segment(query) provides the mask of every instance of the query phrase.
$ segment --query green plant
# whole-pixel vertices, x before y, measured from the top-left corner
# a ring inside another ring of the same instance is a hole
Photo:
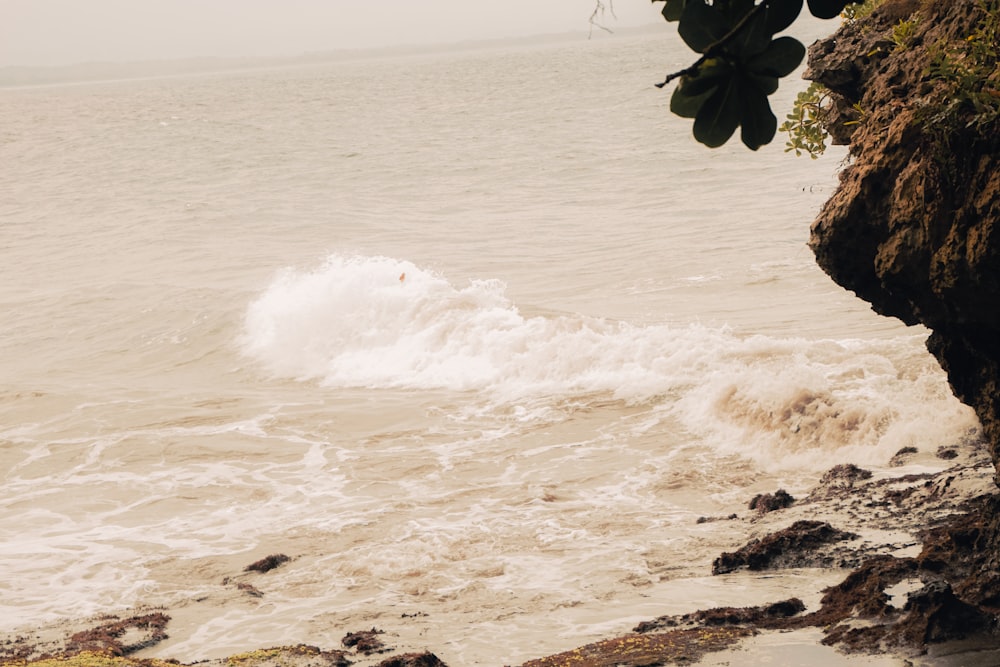
[[[679,36],[699,57],[692,65],[669,75],[658,86],[662,87],[674,80],[680,80],[671,97],[670,110],[678,116],[693,119],[693,133],[696,140],[710,147],[722,146],[739,128],[741,141],[753,151],[773,139],[778,123],[770,107],[769,97],[777,91],[780,79],[789,76],[803,60],[807,50],[800,41],[790,36],[777,36],[792,25],[804,7],[815,17],[823,19],[836,18],[843,10],[850,0],[666,0],[661,13],[667,21],[676,22]]]
[[[904,50],[910,46],[913,40],[916,28],[919,21],[918,17],[915,15],[908,19],[902,19],[893,27],[892,36],[892,40],[895,45],[896,50]]]
[[[828,92],[825,86],[813,81],[807,89],[798,94],[791,113],[787,114],[785,121],[778,130],[787,133],[786,152],[794,151],[799,156],[806,152],[813,160],[825,151],[828,134],[823,126],[822,119],[824,111],[824,104],[828,98]]]
[[[857,115],[857,118],[843,122],[844,126],[853,126],[860,125],[864,120],[868,112],[861,106],[860,102],[856,102],[851,106]]]
[[[978,4],[983,16],[976,28],[960,45],[956,46],[940,43],[933,45],[928,73],[932,78],[947,82],[951,99],[938,111],[936,118],[940,121],[950,116],[955,120],[964,119],[966,127],[978,126],[982,127],[1000,120],[1000,0],[979,0]]]
[[[883,0],[865,0],[846,5],[841,14],[842,18],[846,21],[854,21],[865,17],[869,15],[880,5],[885,1]]]

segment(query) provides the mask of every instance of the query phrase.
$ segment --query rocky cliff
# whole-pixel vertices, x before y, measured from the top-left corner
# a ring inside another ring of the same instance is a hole
[[[1000,151],[1000,83],[996,67],[999,3],[995,0],[950,0],[946,2],[887,0],[868,17],[845,23],[835,35],[810,47],[807,77],[825,85],[830,91],[826,124],[835,143],[848,143],[851,163],[842,173],[840,185],[813,225],[810,244],[821,267],[838,283],[872,304],[875,311],[913,324],[922,323],[932,331],[927,346],[946,371],[957,397],[974,408],[982,423],[995,464],[1000,465]]]

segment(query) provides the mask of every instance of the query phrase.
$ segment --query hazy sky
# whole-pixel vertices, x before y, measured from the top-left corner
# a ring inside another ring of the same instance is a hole
[[[0,0],[0,65],[57,65],[96,61],[121,61],[208,56],[252,56],[297,55],[305,52],[360,47],[443,42],[571,31],[586,31],[595,0],[331,0]],[[640,25],[660,20],[659,7],[646,0],[613,0],[617,20],[606,14],[603,22],[613,28]]]

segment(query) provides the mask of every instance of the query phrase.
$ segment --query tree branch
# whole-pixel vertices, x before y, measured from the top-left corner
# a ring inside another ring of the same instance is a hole
[[[589,18],[590,32],[588,35],[588,39],[592,38],[593,30],[595,26],[604,31],[613,34],[612,30],[598,22],[598,16],[603,17],[606,11],[610,11],[612,18],[617,19],[614,9],[613,0],[608,0],[607,5],[601,0],[595,0],[595,7]]]
[[[737,24],[726,34],[708,47],[694,64],[682,70],[669,74],[663,82],[655,84],[657,88],[662,88],[674,80],[681,77],[695,74],[705,61],[718,55],[722,50],[740,31],[749,21],[766,7],[766,0],[755,6],[743,16]]]

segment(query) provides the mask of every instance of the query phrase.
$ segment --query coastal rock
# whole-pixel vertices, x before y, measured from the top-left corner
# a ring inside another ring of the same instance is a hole
[[[655,665],[684,664],[688,665],[697,663],[705,654],[725,649],[742,639],[756,634],[756,629],[740,626],[681,629],[661,633],[632,634],[593,643],[569,651],[523,663],[521,667],[563,667],[567,665],[582,667],[651,667]]]
[[[924,536],[924,547],[918,558],[921,568],[943,580],[949,581],[960,598],[995,615],[1000,614],[1000,496],[987,496],[972,502],[969,511],[954,520],[928,531]]]
[[[795,616],[805,610],[805,605],[798,597],[756,607],[722,607],[699,611],[678,616],[663,616],[651,621],[643,621],[632,630],[637,633],[644,633],[681,627],[702,627],[741,625],[751,626],[759,628],[782,628],[787,627],[786,619]]]
[[[768,493],[756,495],[749,503],[748,508],[752,510],[756,510],[759,514],[764,514],[769,512],[787,508],[795,502],[795,499],[783,489],[779,489],[773,494]]]
[[[301,644],[290,646],[285,646],[260,649],[229,656],[221,660],[211,661],[204,661],[196,663],[205,667],[349,667],[352,663],[346,656],[345,652],[337,650],[328,651],[312,645]],[[141,664],[135,667],[145,667]]]
[[[853,464],[839,464],[824,473],[820,479],[820,486],[853,486],[856,482],[872,478],[872,472],[861,468]]]
[[[899,467],[908,463],[914,455],[918,453],[918,449],[916,447],[906,446],[897,451],[895,455],[889,460],[889,465],[893,467]]]
[[[830,558],[817,552],[818,547],[835,542],[855,539],[858,535],[835,529],[827,522],[802,520],[796,522],[787,528],[751,541],[735,552],[721,554],[712,564],[712,574],[721,574],[728,573],[743,567],[754,570],[782,567],[802,567],[834,564],[829,562]]]
[[[255,572],[265,573],[282,565],[290,560],[290,557],[284,554],[273,554],[248,565],[244,568],[244,572],[257,571]]]
[[[426,652],[422,653],[409,653],[389,658],[379,663],[376,667],[448,667],[438,658],[433,653]]]
[[[242,582],[236,584],[236,588],[241,591],[252,597],[260,598],[264,595],[262,591],[252,585],[247,583]]]
[[[159,612],[147,614],[131,616],[123,619],[112,617],[106,622],[91,628],[77,632],[71,635],[64,649],[64,654],[73,655],[88,652],[98,652],[116,656],[126,656],[154,645],[169,637],[164,630],[171,617]]]
[[[823,474],[818,483],[811,491],[807,500],[813,502],[825,499],[848,496],[853,488],[872,477],[872,472],[852,464],[838,464]]]
[[[899,623],[896,629],[905,645],[920,645],[962,639],[987,629],[993,624],[993,618],[972,605],[964,602],[957,598],[948,584],[943,582],[933,582],[910,594],[903,611],[907,614]]]
[[[978,114],[956,101],[946,82],[929,74],[935,55],[973,35],[985,14],[976,0],[931,3],[912,0],[887,0],[868,17],[846,24],[833,36],[810,47],[807,77],[827,86],[832,100],[826,123],[835,142],[850,144],[851,164],[842,172],[840,185],[812,225],[810,243],[820,266],[838,283],[870,303],[876,312],[930,328],[932,332],[926,345],[945,370],[956,396],[976,411],[988,439],[995,464],[1000,463],[1000,293],[1000,119]],[[905,41],[896,29],[902,20],[910,27]]]
[[[818,625],[833,622],[826,630],[825,644],[836,644],[847,650],[870,652],[877,650],[885,651],[900,647],[921,652],[927,645],[962,639],[989,631],[995,626],[995,617],[959,599],[944,581],[933,581],[907,594],[907,601],[901,610],[892,605],[886,591],[889,586],[917,574],[919,569],[915,560],[883,558],[872,561],[856,572],[854,577],[828,592],[823,601],[823,608],[815,614],[802,618],[807,622]],[[854,615],[876,619],[877,622],[858,626],[848,621]]]
[[[935,455],[939,458],[943,460],[951,460],[957,457],[958,454],[953,447],[943,446],[938,448]]]
[[[819,608],[808,612],[801,600],[794,598],[755,607],[722,607],[660,617],[637,624],[632,632],[646,634],[740,627],[751,632],[819,627],[825,631],[824,643],[849,651],[918,654],[930,645],[976,634],[990,636],[997,622],[986,606],[989,602],[1000,608],[1000,573],[1000,561],[987,555],[999,550],[967,548],[985,536],[998,534],[989,526],[993,516],[1000,523],[1000,500],[982,493],[991,489],[990,463],[978,443],[970,441],[952,445],[957,457],[968,457],[967,461],[941,472],[891,476],[875,479],[871,472],[846,463],[828,471],[806,499],[786,510],[804,515],[823,515],[836,510],[852,530],[868,533],[861,539],[811,543],[811,537],[837,536],[843,533],[823,523],[804,520],[751,542],[743,549],[768,551],[767,545],[793,545],[787,553],[778,553],[767,568],[792,564],[822,565],[831,560],[854,568],[842,582],[824,590]],[[924,550],[918,558],[893,556],[916,543],[884,543],[878,532],[889,538],[901,529],[918,533],[923,525]],[[745,567],[749,559],[728,554],[715,563]],[[610,665],[614,648],[627,644],[596,644]],[[761,522],[775,521],[775,514],[759,516]],[[560,655],[568,659],[578,654],[568,652]]]
[[[376,628],[357,632],[349,632],[342,640],[343,646],[354,649],[360,653],[367,655],[374,653],[383,653],[392,650],[387,648],[378,636],[385,632]]]
[[[850,163],[841,174],[840,185],[812,225],[810,243],[819,265],[838,283],[870,303],[876,312],[931,329],[927,347],[940,363],[956,396],[976,411],[995,468],[1000,470],[1000,275],[1000,110],[995,58],[957,88],[942,75],[942,63],[972,67],[969,51],[978,43],[995,54],[998,30],[995,4],[966,0],[946,2],[887,0],[868,17],[845,23],[835,35],[810,46],[807,78],[823,83],[831,94],[825,122],[835,143],[849,144]],[[988,495],[965,507],[964,512],[923,533],[924,549],[917,559],[882,558],[869,561],[827,594],[815,620],[832,625],[826,640],[848,648],[873,651],[903,645],[919,650],[928,644],[995,629],[1000,611],[1000,498]],[[927,487],[901,487],[885,498],[887,512],[921,494],[947,493],[951,478]],[[892,605],[885,590],[907,577],[916,578],[903,610]],[[870,626],[836,625],[838,615],[851,613],[882,619]],[[938,450],[941,458],[957,455],[951,447]],[[976,94],[987,103],[972,104]]]

